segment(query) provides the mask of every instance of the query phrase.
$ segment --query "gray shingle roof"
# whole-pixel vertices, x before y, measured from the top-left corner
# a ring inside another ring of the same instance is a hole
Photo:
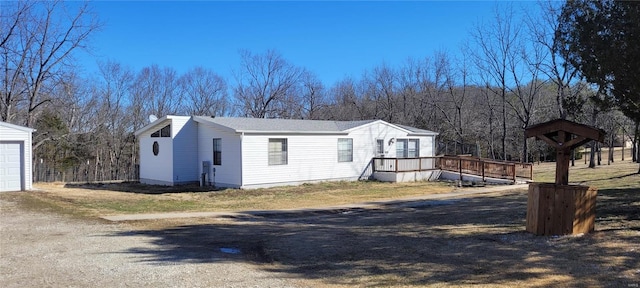
[[[284,119],[248,118],[236,117],[222,117],[194,116],[195,121],[200,122],[217,124],[237,132],[264,132],[297,133],[344,133],[348,130],[357,127],[378,121],[378,120],[342,121],[318,120]],[[439,133],[404,125],[392,124],[408,131],[412,134],[431,135],[436,135]]]
[[[413,133],[420,134],[437,134],[434,132],[429,130],[421,129],[410,126],[403,125],[397,124],[393,124],[395,125],[402,128],[407,130]]]
[[[229,128],[238,132],[322,132],[343,132],[349,129],[377,121],[376,120],[346,121],[305,120],[295,119],[275,119],[253,118],[219,117],[214,118],[202,116],[194,116],[195,120],[199,122],[207,122],[217,124]]]

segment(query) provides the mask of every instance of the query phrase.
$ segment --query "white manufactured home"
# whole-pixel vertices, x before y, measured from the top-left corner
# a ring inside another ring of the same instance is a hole
[[[7,191],[32,190],[32,166],[31,162],[32,154],[32,134],[35,130],[30,128],[11,124],[0,121],[0,192]]]
[[[434,156],[436,132],[393,124],[380,120],[350,121],[332,121],[310,120],[177,116],[167,115],[149,124],[136,132],[140,147],[140,182],[149,184],[172,185],[194,183],[236,188],[255,188],[323,181],[356,180],[372,168],[374,157],[395,158],[413,158]],[[430,175],[420,175],[421,180]],[[419,179],[413,174],[413,180]]]

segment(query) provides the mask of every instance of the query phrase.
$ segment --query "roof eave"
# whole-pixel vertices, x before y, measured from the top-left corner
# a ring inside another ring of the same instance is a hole
[[[382,123],[390,126],[396,129],[403,131],[409,135],[419,136],[417,135],[421,133],[416,133],[412,131],[398,125],[384,121],[385,120],[378,120],[370,123],[371,124],[378,123]]]
[[[430,133],[408,133],[408,136],[437,136],[440,134],[436,132],[432,132]]]
[[[171,115],[166,115],[146,125],[134,132],[135,137],[137,137],[142,134],[149,130],[153,127],[167,120],[169,120],[172,118]]]
[[[211,121],[209,121],[208,117],[202,116],[196,116],[192,118],[195,122],[207,125],[212,126],[218,127],[219,129],[224,130],[231,133],[240,133],[239,131],[233,128]]]
[[[28,127],[22,126],[9,123],[5,122],[0,122],[0,125],[3,126],[14,129],[19,130],[25,132],[32,133],[38,130]]]
[[[347,130],[343,131],[274,131],[254,130],[236,130],[237,133],[252,134],[264,134],[275,135],[279,134],[284,135],[296,135],[294,134],[303,135],[315,135],[313,134],[322,135],[348,135],[349,133]]]
[[[379,119],[378,120],[372,121],[361,125],[344,130],[345,132],[349,132],[349,133],[355,130],[363,128],[369,126],[379,123],[382,123],[394,126],[395,127],[404,131],[406,131],[406,130],[391,124],[383,120]]]

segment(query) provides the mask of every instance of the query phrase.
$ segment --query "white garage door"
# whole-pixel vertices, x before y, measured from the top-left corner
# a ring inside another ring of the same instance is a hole
[[[14,142],[6,143],[8,142],[0,142],[0,191],[17,191],[22,189],[22,160],[21,162],[22,154],[22,144]]]

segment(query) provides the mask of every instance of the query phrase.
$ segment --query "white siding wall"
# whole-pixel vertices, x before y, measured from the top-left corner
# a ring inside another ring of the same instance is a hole
[[[23,190],[32,190],[32,134],[33,133],[13,128],[10,127],[0,126],[0,142],[11,142],[15,141],[19,142],[23,142],[22,148],[23,156],[22,162],[24,171],[23,173],[24,179],[22,179],[23,183]]]
[[[240,135],[220,129],[216,129],[215,125],[209,125],[202,123],[198,123],[198,164],[198,173],[202,173],[202,161],[209,161],[211,170],[207,172],[212,176],[212,170],[216,167],[215,180],[215,185],[221,187],[228,187],[239,188],[241,185],[241,175],[242,165],[241,167]],[[218,138],[222,139],[222,154],[221,165],[213,165],[213,138]]]
[[[172,138],[164,137],[151,137],[152,133],[170,123],[169,121],[164,121],[153,128],[138,136],[140,145],[140,182],[148,184],[173,185],[173,143]],[[159,152],[157,156],[153,154],[152,146],[155,141],[157,141],[159,145]]]
[[[172,178],[174,183],[186,183],[199,181],[200,165],[198,162],[198,147],[197,134],[198,132],[197,123],[187,116],[172,116],[172,128],[173,150],[173,173]]]
[[[362,174],[369,164],[370,160],[375,156],[376,140],[383,138],[386,157],[396,157],[395,142],[389,146],[389,139],[394,138],[420,138],[420,156],[429,156],[432,151],[432,137],[407,137],[407,133],[392,126],[382,123],[373,123],[352,131],[347,135],[245,135],[242,142],[243,152],[242,156],[243,176],[243,187],[263,187],[289,183],[297,183],[309,181],[340,180],[355,180]],[[284,165],[268,165],[268,138],[286,138],[288,147],[288,163]],[[353,162],[338,162],[337,153],[337,143],[339,138],[353,138]]]
[[[419,153],[420,157],[428,157],[435,156],[434,147],[434,140],[435,136],[421,136],[423,137],[419,137],[420,141],[420,148]]]
[[[304,181],[325,180],[336,178],[346,178],[356,172],[344,173],[353,169],[351,163],[337,163],[337,142],[338,136],[334,135],[328,136],[306,135],[245,135],[242,142],[243,187],[248,187],[254,185],[265,186],[265,184],[292,183]],[[268,165],[268,138],[287,138],[288,156],[286,165]],[[354,146],[358,145],[354,138]]]
[[[363,151],[372,151],[360,155],[360,161],[369,161],[374,155],[377,139],[383,139],[384,145],[385,157],[391,158],[396,157],[396,141],[389,145],[391,139],[414,138],[412,137],[407,137],[407,133],[394,127],[383,123],[375,122],[373,123],[359,128],[351,132],[350,135],[354,138],[360,139],[364,146],[360,146]],[[355,154],[354,156],[354,162],[355,160]]]

